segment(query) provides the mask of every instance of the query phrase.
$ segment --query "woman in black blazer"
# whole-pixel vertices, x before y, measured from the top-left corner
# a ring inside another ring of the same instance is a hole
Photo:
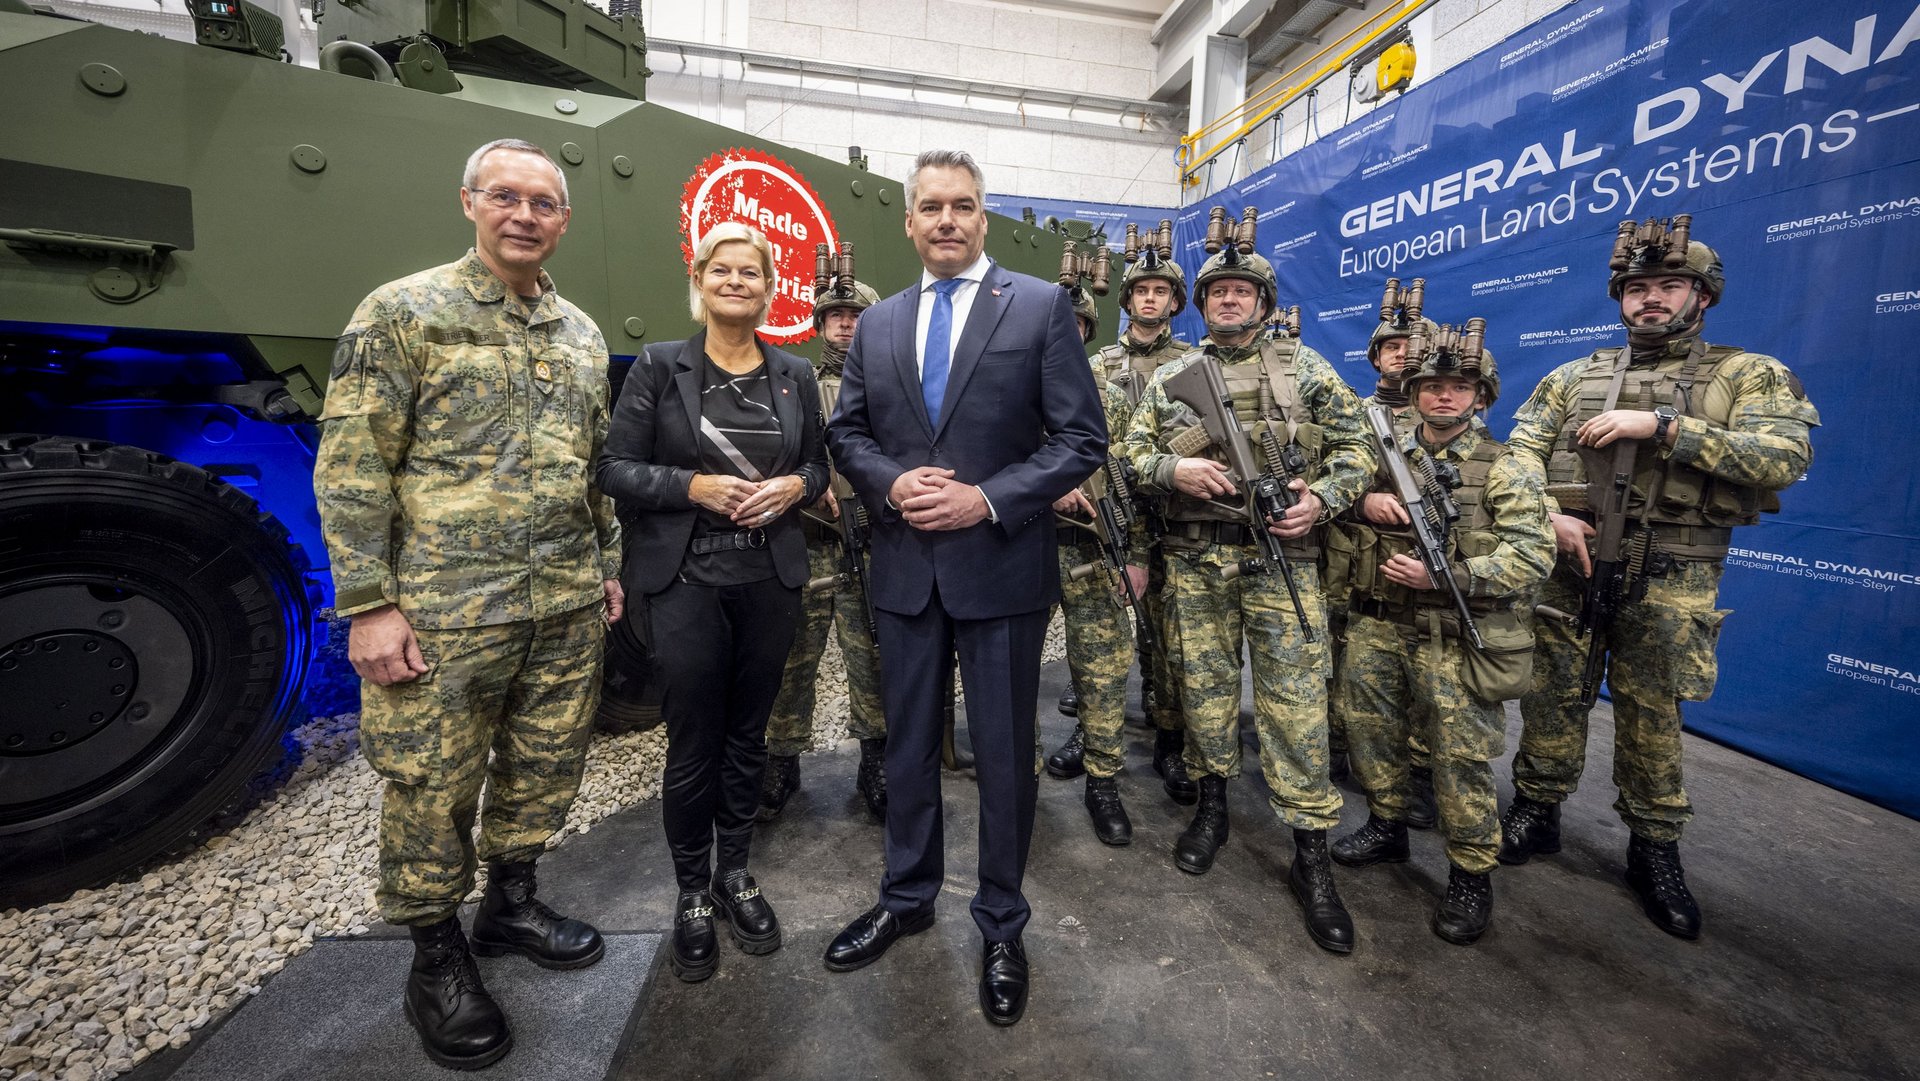
[[[690,273],[690,309],[705,329],[686,341],[647,345],[624,382],[596,473],[601,490],[617,500],[627,523],[623,580],[637,632],[650,642],[663,685],[668,749],[663,781],[663,819],[679,888],[671,962],[678,977],[691,983],[711,975],[718,961],[713,916],[727,920],[735,944],[748,953],[765,954],[780,947],[779,922],[746,868],[766,753],[765,730],[801,611],[800,592],[810,573],[797,510],[820,496],[830,476],[814,374],[807,360],[763,344],[754,334],[770,307],[775,275],[770,245],[762,234],[745,225],[726,222],[702,237]]]

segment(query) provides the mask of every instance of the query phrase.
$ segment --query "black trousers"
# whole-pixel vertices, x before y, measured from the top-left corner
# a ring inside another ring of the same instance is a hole
[[[889,722],[886,764],[888,799],[885,829],[886,872],[880,887],[880,903],[901,915],[931,909],[944,881],[943,804],[940,787],[940,752],[945,706],[950,699],[951,675],[957,646],[979,796],[979,885],[969,909],[988,942],[1018,939],[1031,913],[1021,887],[1033,831],[1037,785],[1034,767],[1035,710],[1041,654],[1050,609],[997,619],[962,620],[946,615],[936,591],[926,609],[912,616],[878,610],[883,705]]]
[[[648,599],[656,668],[664,687],[663,714],[669,740],[662,787],[663,825],[681,891],[706,889],[716,864],[720,872],[746,867],[767,753],[764,734],[801,613],[800,591],[771,578],[742,585],[701,587],[677,580]]]

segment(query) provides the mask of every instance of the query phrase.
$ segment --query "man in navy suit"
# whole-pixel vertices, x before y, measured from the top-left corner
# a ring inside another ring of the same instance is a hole
[[[987,228],[982,172],[964,151],[921,153],[907,182],[906,230],[926,268],[918,284],[867,309],[851,346],[827,441],[838,468],[878,515],[872,528],[871,579],[882,660],[882,699],[889,722],[884,874],[878,904],[852,922],[830,945],[825,964],[835,972],[856,969],[878,958],[897,939],[930,927],[944,875],[939,759],[944,699],[957,646],[980,799],[979,887],[970,908],[985,938],[980,1002],[990,1021],[1007,1026],[1020,1020],[1027,997],[1027,961],[1019,938],[1031,912],[1021,892],[1036,803],[1034,715],[1040,658],[1049,611],[1060,595],[1051,504],[1100,467],[1107,449],[1103,413],[1066,292],[1047,282],[1008,271],[983,256]]]

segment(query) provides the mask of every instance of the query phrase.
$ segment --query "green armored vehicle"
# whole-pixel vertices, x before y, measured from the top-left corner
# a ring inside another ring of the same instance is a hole
[[[919,266],[902,234],[901,185],[858,168],[781,147],[645,102],[646,42],[637,18],[614,19],[576,0],[344,0],[326,8],[320,71],[279,62],[280,21],[246,0],[189,0],[199,45],[60,18],[20,0],[0,0],[0,367],[0,449],[0,906],[36,903],[112,877],[169,848],[234,800],[280,752],[287,729],[305,716],[303,690],[330,592],[310,484],[312,449],[334,336],[373,286],[460,256],[473,236],[456,209],[460,167],[474,146],[507,135],[539,143],[567,170],[574,212],[565,244],[549,268],[563,293],[597,320],[615,357],[615,380],[645,341],[685,337],[688,236],[729,217],[753,221],[776,243],[782,282],[764,334],[782,344],[807,340],[816,245],[856,247],[862,278],[889,292],[913,281]],[[993,223],[988,250],[1007,266],[1052,278],[1063,247],[1050,231],[1002,217]],[[611,711],[645,715],[645,675],[616,639],[606,694]]]

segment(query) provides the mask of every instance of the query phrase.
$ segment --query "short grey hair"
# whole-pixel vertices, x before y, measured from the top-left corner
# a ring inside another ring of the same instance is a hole
[[[488,154],[498,150],[518,151],[533,154],[548,162],[553,168],[557,178],[561,203],[571,205],[565,173],[543,148],[523,140],[507,138],[488,142],[474,151],[467,160],[462,179],[462,186],[470,191],[476,189],[483,160]]]
[[[762,232],[739,221],[727,221],[715,225],[702,235],[689,270],[689,308],[691,319],[704,326],[708,321],[708,315],[700,289],[700,281],[720,245],[736,242],[748,244],[757,254],[767,287],[765,301],[756,321],[764,321],[770,309],[777,287],[777,272],[770,242]]]
[[[917,203],[919,177],[922,170],[929,168],[945,168],[964,169],[972,178],[976,191],[976,197],[984,209],[985,191],[984,174],[977,162],[970,154],[962,150],[936,150],[924,151],[918,155],[906,181],[906,205],[908,212],[912,212]]]

